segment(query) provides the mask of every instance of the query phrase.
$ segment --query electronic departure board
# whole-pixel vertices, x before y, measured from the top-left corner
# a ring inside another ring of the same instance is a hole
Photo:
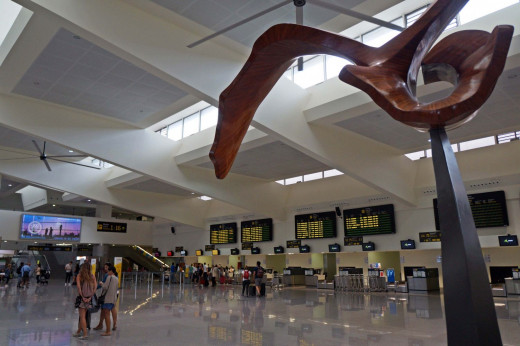
[[[210,244],[228,244],[237,242],[237,223],[228,223],[226,224],[220,224],[210,225]]]
[[[289,248],[299,248],[300,245],[301,247],[301,240],[287,240],[286,243],[286,247]]]
[[[353,237],[352,236],[348,237],[344,237],[344,246],[353,246],[362,245],[363,241],[363,237],[361,236],[357,236]]]
[[[109,232],[122,233],[126,233],[127,231],[127,224],[125,223],[108,222],[104,222],[98,221],[97,224],[97,231],[100,232]]]
[[[383,205],[345,210],[343,211],[344,219],[344,226],[345,236],[357,236],[368,235],[389,234],[396,233],[394,211],[394,207],[391,203],[387,205]]]
[[[256,220],[248,221],[241,221],[241,242],[254,242],[273,241],[273,222],[271,217],[267,219]]]
[[[476,228],[499,227],[509,226],[508,216],[505,195],[504,191],[495,191],[493,192],[475,194],[469,194],[468,198]],[[437,205],[437,199],[433,200],[435,223],[436,230],[440,230],[439,215]]]
[[[45,246],[39,245],[28,245],[27,248],[28,251],[62,251],[71,252],[72,250],[72,246],[58,246],[50,245],[52,246],[46,245]]]
[[[420,232],[419,235],[420,242],[440,242],[441,240],[441,232]]]
[[[335,238],[336,236],[336,214],[333,210],[332,212],[327,212],[299,215],[295,215],[295,238],[298,239]]]

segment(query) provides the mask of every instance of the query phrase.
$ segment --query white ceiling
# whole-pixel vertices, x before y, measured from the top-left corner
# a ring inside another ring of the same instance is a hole
[[[119,57],[64,29],[60,29],[27,71],[13,90],[14,93],[112,117],[132,123],[137,123],[184,97],[187,93]]]
[[[166,82],[143,69],[77,35],[70,30],[62,28],[49,40],[43,51],[39,52],[13,85],[12,93],[95,113],[131,124],[136,124],[159,113],[164,113],[174,103],[185,97],[188,93]],[[250,148],[244,147],[239,153],[230,173],[272,181],[327,170],[333,168],[306,154],[277,138],[266,135],[265,144]],[[520,67],[504,72],[492,96],[471,122],[449,132],[451,141],[465,140],[520,128]],[[168,11],[172,11],[213,31],[221,29],[276,4],[280,0],[149,0]],[[334,125],[392,147],[403,153],[428,148],[428,134],[419,132],[394,120],[380,110],[372,111],[350,118],[347,105],[343,116],[338,118]],[[294,22],[294,6],[290,4],[227,33],[226,37],[248,46],[269,26],[283,22]],[[192,196],[192,190],[149,177],[131,182],[122,187],[127,193],[133,190],[187,197]],[[0,125],[0,149],[23,150],[38,155],[31,140],[44,141],[40,133],[23,134]],[[318,26],[336,17],[335,13],[313,6],[310,0],[304,9],[305,17],[304,22],[313,26]],[[212,131],[205,131],[210,137],[200,141],[205,144],[192,150],[197,153],[193,162],[206,173],[214,168],[207,158],[213,135]],[[68,155],[68,148],[52,143],[53,138],[48,138],[47,154]],[[326,0],[349,9],[366,2],[359,0]],[[174,160],[173,146],[188,147],[187,141],[171,145],[161,160],[168,161]],[[214,78],[211,74],[206,74],[206,66],[197,66],[192,72],[205,78]],[[197,58],[204,54],[199,49],[186,51],[186,59],[190,59],[190,54]],[[233,56],[229,63],[241,64],[247,56]],[[442,96],[443,92],[427,96],[423,101],[427,102]],[[11,178],[3,178],[0,193],[9,192],[3,188],[10,182]],[[208,181],[202,181],[195,186],[205,187]],[[96,128],[92,131],[92,141],[96,141]],[[146,39],[135,37],[146,47]],[[140,159],[147,164],[161,166],[156,163]],[[84,202],[85,197],[80,196],[76,202]],[[135,174],[143,174],[141,169],[135,169]],[[7,165],[9,161],[0,161],[0,165]],[[10,69],[5,63],[0,69]],[[175,48],[184,52],[185,46]],[[114,46],[119,42],[108,42]],[[136,135],[135,142],[141,139]],[[133,18],[122,18],[129,21]]]

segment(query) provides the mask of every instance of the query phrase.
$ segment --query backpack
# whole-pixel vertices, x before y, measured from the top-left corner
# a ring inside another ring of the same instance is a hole
[[[21,270],[22,268],[20,265],[16,270],[16,272],[19,276],[21,274]]]
[[[264,273],[264,269],[262,267],[258,267],[256,274],[256,277],[259,278],[263,278]]]
[[[245,280],[249,279],[250,275],[248,270],[245,270],[243,274],[243,279],[247,279]]]

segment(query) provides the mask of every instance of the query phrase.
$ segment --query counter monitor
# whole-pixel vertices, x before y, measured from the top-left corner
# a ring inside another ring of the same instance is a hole
[[[180,253],[181,256],[187,256],[188,254],[187,250],[181,250]]]
[[[248,221],[241,221],[241,242],[254,242],[273,241],[273,222],[271,217],[267,219],[256,220]]]
[[[295,239],[307,239],[330,238],[336,237],[336,214],[333,210],[332,212],[327,212],[299,215],[295,215]]]
[[[274,247],[274,253],[276,254],[280,254],[284,253],[284,247],[282,246],[276,246],[278,247]]]
[[[402,240],[400,241],[401,245],[401,249],[414,249],[416,248],[414,240],[408,239],[410,240]]]
[[[504,236],[498,236],[500,246],[518,246],[518,240],[517,235],[508,235]]]
[[[302,253],[310,253],[310,246],[308,245],[303,245],[299,247],[299,252]]]
[[[197,257],[198,256],[202,256],[203,255],[203,251],[201,250],[197,250],[195,252]]]
[[[374,206],[345,210],[343,211],[345,236],[358,236],[369,235],[390,234],[396,232],[394,211],[394,207],[391,203],[387,205]]]
[[[366,242],[368,243],[363,243],[362,246],[362,250],[365,251],[375,251],[375,244],[372,242]]]
[[[210,225],[210,244],[231,244],[237,242],[237,223],[227,223],[225,224],[220,224]]]
[[[329,252],[339,252],[341,251],[341,247],[339,243],[338,245],[337,243],[335,244],[330,244],[328,245],[329,249]]]
[[[237,248],[233,248],[235,249],[231,249],[231,255],[238,255],[239,253],[239,249]]]
[[[174,256],[174,252],[172,251],[167,251],[167,256],[170,257]]]
[[[251,250],[251,254],[260,254],[260,248],[258,247],[253,247]]]
[[[476,228],[499,227],[509,226],[508,216],[505,195],[504,191],[493,191],[495,192],[490,192],[475,194],[469,194],[468,197],[474,221]],[[440,230],[440,225],[437,205],[438,203],[437,199],[433,200],[435,223],[436,230]]]
[[[212,255],[220,255],[220,250],[216,249],[212,250]]]

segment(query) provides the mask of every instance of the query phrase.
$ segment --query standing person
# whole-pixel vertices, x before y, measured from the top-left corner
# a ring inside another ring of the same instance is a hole
[[[77,280],[77,276],[78,276],[80,270],[80,266],[79,262],[76,262],[76,264],[74,270],[74,274],[73,281],[72,285],[76,285]]]
[[[104,275],[102,280],[103,281],[98,284],[97,289],[102,288],[104,283],[106,282],[109,277],[110,273],[109,275],[110,268],[114,266],[109,262],[107,262],[106,264],[105,262],[103,269]],[[113,321],[113,326],[112,330],[116,330],[117,326],[116,327],[117,321],[117,311],[115,307],[111,308],[113,309],[110,309],[112,316]],[[103,314],[103,310],[102,310],[99,323],[98,324],[94,329],[95,330],[101,330],[103,327],[103,323],[105,319],[104,315]],[[117,278],[117,272],[114,267],[113,275]],[[119,281],[117,281],[116,286],[117,287],[119,283]]]
[[[261,290],[261,286],[264,274],[264,269],[261,265],[260,261],[257,261],[257,266],[254,270],[254,274],[256,291],[258,297],[260,297]]]
[[[18,279],[17,286],[17,288],[19,288],[21,287],[22,279],[22,271],[21,271],[24,265],[24,262],[21,262],[19,266],[17,267],[16,271]]]
[[[244,294],[244,290],[247,296],[249,296],[249,292],[250,280],[251,273],[247,267],[244,268],[242,279],[242,296],[246,295]]]
[[[172,266],[170,268],[170,284],[174,284],[175,282],[175,264],[176,263],[172,262]]]
[[[23,266],[21,270],[22,278],[22,280],[21,287],[29,288],[29,282],[31,269],[30,265],[32,264],[29,262]]]
[[[37,284],[41,283],[40,282],[41,272],[41,263],[38,263],[37,266],[35,273],[36,275]]]
[[[96,288],[96,281],[95,277],[91,272],[91,264],[87,261],[82,265],[76,280],[77,287],[79,296],[81,297],[81,301],[78,308],[79,310],[79,320],[77,332],[73,334],[74,337],[78,337],[81,339],[88,339],[87,327],[86,314],[87,310],[92,306],[92,296],[94,295]]]
[[[104,302],[101,307],[102,309],[100,323],[104,319],[106,328],[105,332],[100,335],[104,336],[111,336],[111,321],[110,319],[111,311],[115,310],[115,304],[117,300],[117,296],[118,280],[115,275],[116,271],[115,267],[109,265],[106,281],[103,283],[101,295],[105,297]],[[116,321],[114,318],[114,326],[112,330],[116,330]],[[93,329],[97,329],[97,327]]]
[[[219,268],[215,264],[211,270],[211,275],[212,287],[215,287],[216,285],[216,280],[219,276]]]
[[[5,277],[6,281],[5,285],[7,288],[10,278],[10,277],[12,273],[12,265],[9,263],[6,268],[5,271]]]
[[[71,261],[65,265],[65,275],[66,273],[65,280],[65,286],[71,286],[71,283],[70,283],[72,275],[72,261]]]

